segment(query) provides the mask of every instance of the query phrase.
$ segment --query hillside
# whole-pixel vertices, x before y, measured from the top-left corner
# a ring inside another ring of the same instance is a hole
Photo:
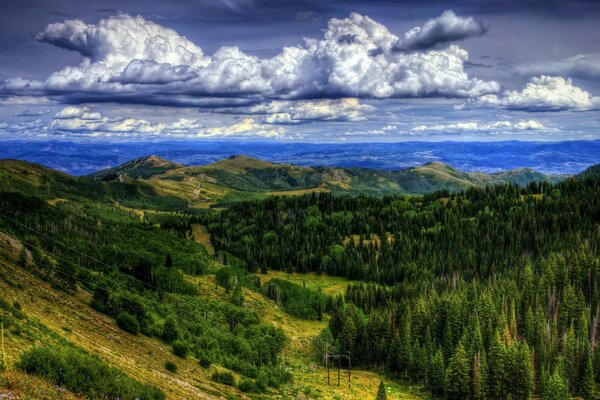
[[[183,167],[153,157],[120,167],[118,179],[75,178],[35,164],[11,160],[1,161],[0,178],[0,320],[4,324],[8,373],[0,373],[0,393],[36,398],[36,386],[94,399],[97,393],[123,399],[297,398],[302,399],[372,398],[382,378],[392,398],[417,399],[428,396],[420,387],[437,395],[453,388],[429,387],[428,371],[450,375],[461,344],[467,347],[467,366],[477,350],[487,353],[496,339],[514,365],[531,362],[531,348],[552,366],[562,349],[536,340],[551,323],[552,345],[558,343],[557,335],[571,335],[583,344],[583,324],[577,323],[586,301],[573,300],[577,310],[561,297],[560,316],[552,308],[546,316],[538,305],[557,300],[527,296],[530,285],[544,285],[544,294],[561,293],[576,299],[589,293],[582,287],[598,259],[594,248],[585,246],[598,240],[598,179],[570,179],[555,186],[547,182],[522,188],[514,186],[489,186],[496,176],[461,172],[438,162],[392,173],[366,169],[310,168],[270,163],[246,157],[233,157],[205,167]],[[328,385],[324,357],[331,352],[352,355],[351,385]],[[441,192],[428,196],[368,197],[336,194],[430,192],[438,187],[453,192],[465,187],[474,189],[460,194]],[[256,202],[238,202],[221,211],[197,210],[201,196],[214,196],[205,203],[264,198]],[[522,382],[509,392],[517,397],[534,386],[526,370],[514,372]],[[530,277],[519,273],[528,259],[534,265]],[[242,181],[255,193],[225,186]],[[534,379],[547,379],[536,359]],[[162,165],[166,170],[144,174],[144,165],[151,169]],[[508,175],[532,177],[533,173],[524,169]],[[573,277],[571,289],[556,276]],[[81,378],[92,371],[102,371],[93,379]],[[462,332],[480,330],[481,338]],[[567,257],[569,262],[553,261],[554,257]],[[61,398],[53,391],[45,399]],[[471,314],[471,307],[485,312]],[[276,192],[266,189],[293,188]],[[271,197],[274,193],[294,196]]]
[[[206,207],[215,203],[237,201],[244,198],[257,199],[263,198],[271,194],[283,195],[287,194],[296,195],[305,193],[328,191],[341,194],[364,195],[424,194],[439,190],[454,192],[471,187],[482,187],[489,184],[514,183],[522,186],[534,181],[556,181],[565,177],[549,176],[527,169],[520,169],[491,174],[462,172],[442,163],[435,162],[412,168],[394,171],[386,171],[362,168],[305,167],[288,164],[273,163],[244,156],[233,156],[205,166],[179,166],[165,160],[149,162],[149,158],[134,160],[120,166],[93,174],[89,177],[99,180],[124,183],[145,182],[159,191],[182,197],[197,207]]]
[[[116,389],[128,387],[117,395],[122,399],[166,399],[259,398],[356,398],[373,396],[382,377],[376,372],[353,369],[351,386],[327,386],[326,369],[316,361],[311,342],[328,323],[328,314],[319,320],[309,320],[291,315],[263,292],[261,285],[251,284],[231,288],[219,276],[232,268],[210,257],[204,247],[192,241],[206,242],[206,229],[189,223],[189,215],[157,212],[153,205],[164,201],[158,191],[142,192],[133,191],[130,200],[142,204],[141,210],[114,203],[115,185],[141,190],[143,182],[109,182],[73,178],[36,165],[3,160],[0,191],[0,320],[4,325],[5,352],[10,372],[0,374],[0,394],[34,399],[97,398],[93,393],[112,393],[111,398],[117,397]],[[112,368],[120,381],[117,386],[110,376],[80,379],[90,361],[97,364],[99,369]],[[390,394],[405,399],[419,399],[418,391],[391,381],[387,383]],[[287,282],[283,275],[255,281],[267,286],[271,279]],[[333,278],[338,294],[343,293],[345,283]],[[60,358],[66,355],[72,359],[60,368]],[[322,277],[320,285],[330,286],[329,278]],[[56,349],[61,356],[51,353],[49,349]],[[44,364],[35,364],[41,356]],[[241,297],[231,297],[240,290]]]

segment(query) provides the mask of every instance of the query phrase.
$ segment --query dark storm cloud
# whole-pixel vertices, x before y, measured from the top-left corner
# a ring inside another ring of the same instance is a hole
[[[401,40],[395,45],[395,49],[400,51],[419,50],[427,49],[442,44],[454,41],[458,41],[473,37],[483,36],[489,30],[481,22],[476,20],[472,17],[465,17],[457,16],[452,10],[446,10],[439,17],[429,20],[422,25],[414,28],[407,32]]]

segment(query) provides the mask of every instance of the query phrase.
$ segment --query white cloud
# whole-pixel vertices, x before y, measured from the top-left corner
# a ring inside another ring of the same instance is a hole
[[[273,138],[282,136],[285,132],[285,129],[281,127],[275,127],[268,125],[257,123],[253,118],[246,118],[241,121],[229,127],[220,127],[208,129],[197,133],[197,137],[229,137],[233,136],[237,137],[242,136],[254,136],[268,138]]]
[[[390,131],[394,131],[397,130],[398,127],[395,125],[389,124],[379,129],[375,129],[367,131],[368,134],[380,135],[385,134]]]
[[[0,98],[0,105],[42,105],[55,103],[47,97],[43,96],[10,96],[5,98]]]
[[[531,119],[532,120],[521,120],[516,122],[506,121],[487,122],[469,121],[464,121],[444,124],[424,125],[420,125],[410,130],[413,132],[446,132],[469,131],[494,132],[495,131],[512,131],[535,130],[552,130],[539,121]]]
[[[516,68],[517,72],[523,75],[538,75],[542,74],[551,75],[558,75],[585,79],[596,80],[600,79],[600,52],[593,54],[582,54],[567,58],[562,60],[528,64],[523,65]]]
[[[442,43],[461,40],[471,37],[476,37],[484,35],[488,30],[481,22],[477,21],[472,17],[463,17],[457,16],[452,10],[446,10],[437,18],[428,20],[424,25],[413,28],[405,33],[403,38],[399,40],[395,47],[399,50],[416,50],[430,48]]]
[[[86,57],[79,66],[69,66],[52,74],[43,82],[16,78],[8,79],[1,87],[5,90],[29,92],[59,91],[66,94],[108,97],[141,103],[153,102],[155,95],[170,95],[175,105],[206,96],[277,98],[295,99],[319,96],[379,98],[433,96],[458,97],[473,97],[499,91],[499,84],[469,77],[463,68],[469,54],[455,44],[443,49],[404,53],[394,48],[402,41],[384,26],[365,16],[353,12],[347,19],[330,19],[322,39],[306,39],[303,45],[284,47],[277,56],[262,59],[245,53],[236,47],[223,47],[210,56],[204,54],[201,48],[173,30],[138,17],[121,14],[90,24],[75,20],[52,24],[36,37],[41,41],[80,53]],[[446,13],[432,23],[443,28],[430,28],[427,23],[419,32],[409,35],[415,43],[425,43],[425,38],[441,38],[438,33],[459,36],[458,31],[471,32],[474,21]]]
[[[312,100],[296,101],[273,101],[266,103],[256,105],[249,108],[247,112],[251,114],[266,114],[262,121],[269,124],[297,124],[315,121],[362,121],[366,119],[365,114],[373,110],[372,106],[361,104],[359,100],[355,98],[345,98],[341,99]]]
[[[245,119],[230,126],[206,128],[198,120],[182,118],[170,123],[149,121],[145,119],[131,118],[111,118],[104,116],[100,113],[92,111],[89,107],[68,106],[58,112],[46,129],[53,134],[81,135],[96,137],[171,137],[175,138],[218,137],[266,137],[271,138],[280,136],[286,131],[282,128],[261,124],[250,118]]]
[[[70,119],[93,120],[98,120],[102,118],[101,114],[97,112],[93,112],[86,106],[81,107],[75,106],[69,106],[62,109],[62,110],[55,114],[54,119]]]
[[[583,111],[600,109],[600,97],[594,97],[588,92],[578,87],[573,85],[571,79],[567,79],[557,76],[554,77],[542,75],[542,76],[532,78],[522,90],[509,90],[505,91],[499,95],[493,94],[484,95],[476,99],[470,99],[468,104],[478,106],[495,106],[510,109],[533,111],[551,111],[570,110]]]

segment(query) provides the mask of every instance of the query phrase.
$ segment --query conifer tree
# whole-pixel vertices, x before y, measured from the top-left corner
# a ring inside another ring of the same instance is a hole
[[[504,398],[504,385],[506,374],[505,368],[506,354],[506,349],[505,344],[501,341],[499,333],[496,332],[490,345],[488,363],[488,381],[489,393],[492,398]]]
[[[589,345],[586,344],[584,354],[582,358],[582,363],[581,367],[579,393],[585,400],[590,400],[595,398],[595,386],[593,366],[589,348]]]
[[[428,381],[429,385],[428,385],[431,392],[433,396],[443,397],[446,384],[446,374],[443,356],[442,352],[439,348],[433,356],[431,362]]]
[[[566,379],[560,374],[557,367],[554,372],[548,379],[548,380],[544,386],[544,390],[542,396],[542,400],[570,400],[571,398],[567,385]]]
[[[454,354],[450,359],[447,371],[446,394],[449,399],[454,399],[459,400],[467,398],[469,396],[470,388],[470,367],[468,358],[462,342],[461,340]]]
[[[387,398],[387,396],[385,386],[383,381],[381,381],[379,386],[376,398],[376,400],[386,400]]]

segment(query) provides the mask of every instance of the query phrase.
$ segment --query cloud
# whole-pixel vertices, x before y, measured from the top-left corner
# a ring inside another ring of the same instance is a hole
[[[390,124],[385,126],[380,129],[375,129],[367,131],[368,134],[380,135],[385,134],[390,131],[394,131],[397,130],[398,127],[395,125]]]
[[[446,132],[469,131],[485,132],[504,131],[542,130],[552,130],[537,120],[532,119],[530,120],[521,120],[516,122],[506,121],[487,122],[469,121],[465,121],[445,124],[423,125],[417,126],[410,130],[413,132]]]
[[[557,76],[542,76],[532,78],[522,90],[507,90],[499,95],[493,94],[485,95],[475,99],[471,99],[468,104],[476,106],[491,106],[500,107],[508,109],[532,111],[559,111],[568,110],[583,111],[600,109],[600,97],[594,97],[588,92],[578,87],[573,85],[571,79],[567,79]]]
[[[245,53],[237,47],[222,47],[211,55],[205,55],[201,48],[175,31],[140,17],[118,14],[101,20],[96,24],[87,24],[79,20],[69,20],[49,25],[37,37],[40,41],[82,54],[85,58],[79,65],[66,67],[52,74],[44,81],[11,78],[0,85],[3,92],[55,94],[67,96],[71,102],[83,101],[88,102],[97,99],[146,104],[159,97],[162,102],[172,101],[173,105],[192,105],[201,97],[253,99],[257,101],[347,97],[370,98],[396,98],[430,96],[457,97],[474,97],[499,91],[498,83],[469,77],[465,70],[468,53],[455,44],[442,49],[399,53],[395,48],[402,41],[384,26],[366,16],[354,13],[347,18],[330,20],[321,39],[306,39],[303,44],[284,48],[273,58],[260,58]],[[419,32],[409,35],[415,46],[424,46],[427,40],[442,41],[442,34],[455,39],[473,34],[475,22],[447,12],[432,22],[437,28],[430,28],[427,22]]]
[[[593,54],[582,54],[561,60],[538,63],[526,64],[516,68],[517,72],[522,75],[537,75],[541,74],[552,75],[558,75],[576,78],[595,80],[600,80],[600,52]]]
[[[177,121],[169,123],[149,121],[145,119],[129,118],[110,118],[92,110],[86,106],[68,106],[57,113],[46,129],[49,133],[56,135],[63,135],[97,137],[119,137],[123,138],[142,137],[200,138],[219,137],[264,137],[271,138],[281,136],[286,131],[282,128],[265,125],[248,118],[230,126],[206,128],[198,120],[182,118]]]
[[[282,136],[285,132],[285,129],[278,127],[274,127],[258,123],[253,118],[245,118],[240,122],[228,127],[222,127],[212,128],[198,133],[197,137],[229,137],[233,136],[237,137],[242,136],[256,136],[266,138],[273,138]]]
[[[0,98],[0,105],[8,105],[6,106],[15,105],[40,105],[51,104],[55,102],[44,96],[8,96],[10,97]]]
[[[421,26],[416,27],[405,33],[403,38],[399,40],[395,47],[397,50],[404,51],[428,49],[440,44],[461,40],[472,37],[478,37],[483,35],[489,30],[483,24],[472,17],[463,17],[457,16],[452,10],[445,10],[439,17],[429,20]]]
[[[264,122],[270,124],[298,124],[316,121],[364,121],[366,118],[364,114],[373,110],[372,106],[361,104],[359,100],[355,98],[345,98],[341,99],[312,100],[298,101],[274,101],[253,106],[248,109],[246,113],[253,114],[266,114],[263,119]]]
[[[94,120],[98,120],[102,119],[102,115],[97,112],[93,112],[86,106],[82,107],[74,106],[69,106],[62,109],[62,110],[55,114],[54,118],[59,120],[66,119]]]

